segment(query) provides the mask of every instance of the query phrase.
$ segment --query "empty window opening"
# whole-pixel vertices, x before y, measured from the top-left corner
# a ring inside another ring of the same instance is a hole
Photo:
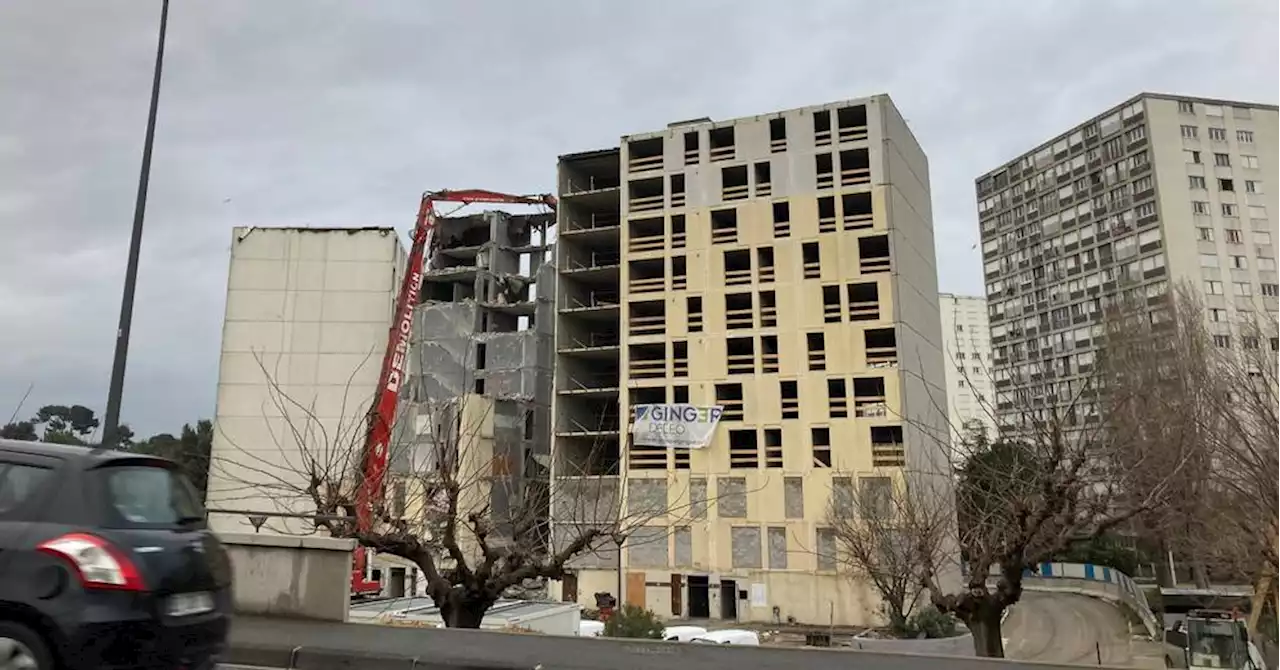
[[[829,409],[829,414],[831,418],[844,418],[848,417],[848,408],[847,387],[844,379],[828,379],[827,386]]]
[[[765,468],[783,468],[783,438],[781,428],[764,428],[763,433]]]
[[[885,394],[885,380],[881,377],[853,378],[853,386],[855,410],[855,417],[884,417],[887,410]]]
[[[871,192],[845,194],[841,195],[841,203],[843,227],[846,230],[855,230],[872,228],[874,223],[873,219],[872,200]]]
[[[684,207],[686,204],[686,178],[684,174],[674,174],[669,177],[670,185],[670,206],[674,208]]]
[[[712,243],[737,243],[737,209],[729,209],[715,210],[710,212]]]
[[[837,111],[837,122],[840,142],[862,140],[867,138],[867,114],[865,105],[857,105],[850,107],[843,108]]]
[[[852,321],[871,321],[878,320],[880,316],[878,297],[878,284],[873,282],[848,284],[846,288],[850,319]]]
[[[821,332],[806,333],[806,337],[809,370],[814,371],[821,371],[826,369],[825,342],[825,334]]]
[[[740,374],[755,374],[755,360],[753,338],[749,337],[738,337],[726,339],[727,365],[727,373],[731,375]]]
[[[827,110],[813,112],[814,144],[818,146],[830,145],[832,139],[831,113]]]
[[[726,421],[742,421],[745,414],[744,409],[743,392],[741,383],[731,383],[729,384],[716,384],[715,389],[716,404],[723,408],[722,419]]]
[[[665,378],[667,373],[666,366],[665,348],[663,344],[642,344],[628,346],[628,358],[629,362],[628,371],[629,377],[633,379],[660,379]]]
[[[749,329],[754,327],[753,316],[752,293],[736,293],[734,294],[725,294],[725,316],[727,329]]]
[[[627,146],[628,158],[628,172],[641,172],[663,168],[663,138],[657,137],[648,139],[630,141]]]
[[[482,376],[474,379],[473,387],[475,394],[482,395],[485,393],[485,380]]]
[[[766,335],[761,337],[761,364],[763,373],[777,373],[779,370],[779,355],[778,338],[774,335]]]
[[[664,245],[664,220],[659,217],[632,220],[628,222],[628,247],[631,252],[662,251]]]
[[[753,169],[756,187],[755,193],[757,197],[768,197],[772,195],[771,174],[771,167],[770,162],[767,161],[754,164]]]
[[[658,386],[660,387],[636,387],[629,389],[629,405],[633,408],[638,405],[655,404],[662,404],[666,402],[666,387]]]
[[[632,212],[636,212],[662,209],[664,203],[663,184],[663,177],[655,177],[646,179],[633,180],[628,182],[628,209]]]
[[[679,404],[686,404],[690,402],[689,397],[689,387],[685,385],[677,385],[672,388],[672,402]]]
[[[684,214],[671,215],[671,233],[672,249],[679,249],[685,248],[687,239],[686,226],[686,218]]]
[[[869,184],[871,180],[869,158],[869,151],[865,148],[840,151],[841,186],[847,186]]]
[[[901,426],[874,426],[870,428],[872,449],[872,459],[874,467],[900,467],[905,465],[905,456],[903,442],[903,430]]]
[[[525,411],[524,418],[523,439],[528,440],[533,439],[535,430],[535,417],[533,411]]]
[[[787,143],[786,122],[785,118],[774,118],[769,121],[770,139],[771,153],[780,153],[785,151],[787,147]]]
[[[711,161],[728,160],[735,158],[735,133],[732,125],[727,127],[713,128],[708,132],[709,146],[709,157]]]
[[[722,182],[722,200],[727,202],[745,199],[749,196],[748,169],[745,165],[721,168]]]
[[[741,250],[724,251],[724,285],[750,284],[752,279],[751,259],[750,250]]]
[[[672,375],[676,377],[687,377],[689,374],[689,362],[688,341],[672,341]]]
[[[832,154],[819,154],[815,156],[816,186],[819,189],[833,188],[834,184],[834,162]]]
[[[477,342],[475,346],[475,368],[477,371],[484,370],[486,366],[487,350],[487,345],[483,342]]]
[[[893,328],[877,328],[864,331],[865,353],[868,367],[884,367],[897,365],[896,335]]]
[[[864,274],[879,272],[886,272],[891,269],[890,248],[887,234],[868,237],[858,239],[860,272]]]
[[[1219,178],[1219,190],[1227,192],[1234,192],[1234,184],[1233,179],[1227,178]]]
[[[689,296],[686,300],[686,304],[688,327],[688,332],[693,333],[702,332],[703,328],[702,296]]]
[[[758,276],[760,282],[772,282],[775,278],[774,251],[771,246],[767,246],[756,249]]]
[[[817,199],[818,219],[818,229],[820,233],[837,232],[837,220],[835,200],[834,196],[824,196]]]
[[[777,327],[777,315],[776,296],[774,291],[761,291],[759,295],[760,301],[760,328],[773,328]]]
[[[689,165],[698,163],[699,159],[699,148],[700,146],[699,135],[697,131],[684,133],[684,164]]]
[[[780,382],[781,416],[782,419],[799,419],[799,401],[798,382],[794,380],[785,380]]]
[[[672,290],[683,290],[687,288],[687,268],[685,256],[672,256],[671,262]]]
[[[811,441],[813,461],[814,467],[832,467],[831,449],[830,429],[827,427],[811,427]]]
[[[662,258],[655,259],[630,261],[628,265],[628,288],[631,293],[660,292],[665,290],[665,283],[664,262]]]
[[[738,429],[729,431],[729,468],[734,469],[750,469],[759,467],[759,459],[756,429]]]
[[[789,236],[791,231],[789,202],[783,201],[773,203],[772,208],[772,214],[774,229],[774,236],[778,238],[784,238]]]
[[[636,302],[630,303],[628,312],[629,320],[629,334],[634,337],[643,336],[663,335],[666,331],[665,301],[657,300],[656,301]]]
[[[804,242],[802,245],[802,266],[803,278],[808,279],[815,279],[820,278],[821,272],[821,267],[820,246],[818,242]]]
[[[620,441],[615,437],[605,437],[593,436],[563,439],[557,441],[557,448],[560,452],[557,461],[560,465],[562,472],[572,476],[586,476],[615,475],[619,474],[620,458]]]
[[[842,318],[840,288],[839,285],[822,286],[823,307],[824,323],[840,323]]]

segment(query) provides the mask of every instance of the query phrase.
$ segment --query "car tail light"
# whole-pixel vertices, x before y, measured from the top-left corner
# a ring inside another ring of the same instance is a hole
[[[72,533],[44,542],[37,549],[47,554],[65,559],[73,566],[84,588],[135,591],[145,591],[145,584],[135,564],[124,552],[102,538],[84,533]]]

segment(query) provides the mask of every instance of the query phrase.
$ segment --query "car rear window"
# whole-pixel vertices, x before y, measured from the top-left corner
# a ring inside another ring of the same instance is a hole
[[[0,462],[0,514],[8,514],[17,510],[40,489],[49,479],[53,473],[52,469],[30,465],[7,462]]]
[[[108,510],[115,523],[130,526],[176,525],[204,520],[205,512],[193,487],[181,472],[166,467],[133,464],[108,466],[99,470],[99,476],[103,478]]]

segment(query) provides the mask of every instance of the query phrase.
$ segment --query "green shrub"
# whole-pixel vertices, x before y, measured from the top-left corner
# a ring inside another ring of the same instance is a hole
[[[941,612],[933,607],[926,607],[919,610],[909,618],[906,627],[910,634],[906,637],[943,638],[956,636],[957,626],[955,618],[949,614]]]
[[[654,612],[634,605],[627,604],[615,610],[613,614],[606,623],[603,634],[607,637],[651,639],[661,639],[664,626]]]

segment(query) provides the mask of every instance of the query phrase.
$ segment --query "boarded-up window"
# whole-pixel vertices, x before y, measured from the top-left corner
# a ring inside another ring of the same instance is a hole
[[[784,510],[785,518],[792,519],[804,519],[804,493],[803,478],[799,477],[786,477],[784,480]]]
[[[706,519],[707,514],[707,505],[708,501],[707,480],[700,478],[694,478],[690,480],[690,492],[689,513],[692,518],[698,520]]]
[[[861,507],[864,515],[869,515],[883,519],[893,514],[893,491],[892,480],[888,477],[864,477],[859,479],[859,491]]]
[[[853,504],[853,488],[852,479],[848,477],[836,477],[832,479],[832,511],[838,516],[844,518],[848,518],[852,517],[854,513]]]
[[[770,527],[768,530],[768,567],[771,569],[787,569],[787,530],[783,527]]]
[[[722,518],[747,518],[746,479],[739,477],[717,477],[717,500],[718,516]]]
[[[692,532],[690,528],[686,526],[677,528],[674,533],[674,565],[681,567],[693,566]]]
[[[666,527],[658,526],[642,526],[634,530],[626,542],[629,564],[634,567],[653,568],[664,568],[669,566],[668,553],[668,533]]]
[[[628,480],[628,503],[631,513],[651,517],[664,513],[668,509],[667,492],[667,482],[663,479],[647,479],[642,478]]]
[[[817,557],[817,569],[823,571],[835,571],[837,566],[836,554],[837,550],[835,533],[833,529],[829,528],[818,528],[817,533],[816,551]]]
[[[731,531],[731,542],[732,568],[762,568],[761,558],[762,553],[760,528],[756,527],[733,527]]]

